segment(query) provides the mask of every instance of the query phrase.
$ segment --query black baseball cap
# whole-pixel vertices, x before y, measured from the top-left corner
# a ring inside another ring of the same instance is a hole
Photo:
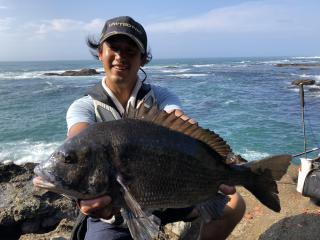
[[[100,44],[110,37],[116,35],[125,35],[129,37],[135,42],[142,53],[146,53],[147,43],[147,36],[145,31],[142,25],[134,20],[134,19],[128,16],[122,16],[118,17],[107,20],[103,28],[100,39]]]

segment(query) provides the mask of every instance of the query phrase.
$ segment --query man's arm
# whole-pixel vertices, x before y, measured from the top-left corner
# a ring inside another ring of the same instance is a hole
[[[80,122],[75,124],[69,129],[68,133],[67,138],[71,138],[73,137],[89,126],[89,124],[85,122]]]

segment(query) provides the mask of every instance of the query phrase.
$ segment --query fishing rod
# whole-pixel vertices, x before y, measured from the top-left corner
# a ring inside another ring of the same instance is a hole
[[[316,147],[318,148],[314,148],[300,153],[293,155],[291,156],[293,157],[297,157],[303,155],[307,153],[313,152],[319,150],[320,150],[320,147]]]
[[[310,80],[304,79],[306,80],[297,80],[293,82],[293,84],[299,86],[300,97],[301,107],[301,114],[302,126],[304,141],[304,152],[300,154],[297,154],[297,156],[301,156],[301,155],[305,154],[305,158],[307,158],[307,153],[314,151],[316,150],[311,150],[307,151],[307,143],[305,125],[305,121],[304,108],[305,104],[304,97],[304,85],[312,85],[316,82],[314,80]],[[318,150],[319,148],[315,149]]]

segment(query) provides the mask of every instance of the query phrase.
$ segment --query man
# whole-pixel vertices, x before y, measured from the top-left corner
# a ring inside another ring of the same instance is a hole
[[[73,137],[92,123],[99,121],[107,121],[120,119],[130,104],[135,107],[140,100],[150,104],[156,103],[159,108],[168,112],[175,111],[176,115],[195,123],[182,112],[178,98],[165,89],[156,86],[145,84],[138,78],[138,71],[152,58],[147,49],[147,36],[143,27],[130,17],[118,17],[108,20],[105,24],[98,42],[88,38],[88,44],[91,48],[93,53],[102,62],[105,72],[105,76],[100,83],[89,90],[88,95],[75,101],[70,107],[67,114],[68,132],[68,138]],[[96,199],[79,201],[80,210],[86,217],[81,217],[79,222],[74,231],[73,239],[88,239],[92,240],[105,239],[132,239],[128,230],[123,224],[123,220],[119,214],[119,209],[115,209],[112,204],[111,196],[104,196]],[[239,194],[235,193],[235,188],[223,185],[219,190],[225,194],[229,194],[230,200],[226,205],[224,203],[217,211],[222,216],[214,216],[218,219],[202,225],[200,239],[225,239],[241,219],[245,210],[245,203]],[[175,211],[172,221],[187,220],[200,216],[196,208],[192,207]],[[161,221],[167,222],[169,218],[162,214]]]

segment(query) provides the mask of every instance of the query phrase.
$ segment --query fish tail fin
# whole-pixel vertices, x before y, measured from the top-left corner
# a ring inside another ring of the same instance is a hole
[[[263,160],[249,162],[243,165],[251,170],[252,177],[253,179],[248,184],[248,180],[243,186],[250,191],[258,200],[269,208],[276,212],[280,212],[281,208],[280,205],[280,201],[278,195],[278,189],[276,181],[280,180],[281,178],[286,172],[290,164],[292,157],[291,155],[279,155],[261,159]]]

